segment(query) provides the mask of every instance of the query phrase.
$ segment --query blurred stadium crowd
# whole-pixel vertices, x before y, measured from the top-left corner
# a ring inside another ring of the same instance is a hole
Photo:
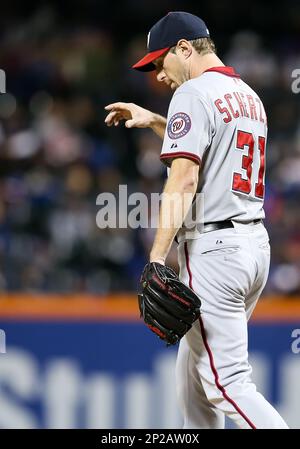
[[[164,9],[155,8],[151,17],[149,6],[135,16],[138,33],[130,28],[120,41],[120,29],[116,39],[113,26],[107,26],[104,19],[96,26],[92,19],[80,21],[78,2],[75,22],[64,22],[64,13],[55,2],[41,6],[27,14],[8,15],[7,23],[2,22],[0,57],[0,68],[6,71],[7,93],[0,96],[0,291],[86,292],[101,293],[134,290],[153,238],[154,230],[100,229],[96,226],[96,196],[102,192],[118,192],[119,184],[128,184],[128,192],[160,192],[167,172],[159,161],[160,141],[150,131],[106,128],[104,105],[117,100],[134,102],[165,115],[171,94],[157,83],[153,75],[136,73],[128,67],[145,52],[145,35],[152,23],[169,10],[184,9],[200,15],[199,9],[185,7],[179,2],[163,2]],[[292,92],[292,71],[300,66],[300,38],[289,34],[274,36],[248,30],[231,11],[239,26],[219,33],[218,28],[210,30],[221,57],[227,65],[232,65],[258,93],[264,102],[269,120],[269,136],[267,152],[266,224],[270,234],[272,249],[272,265],[265,293],[300,294],[300,95]],[[300,6],[291,1],[295,27],[300,27]],[[126,1],[128,17],[137,7],[137,1]],[[169,263],[175,264],[176,252],[173,248]],[[202,16],[208,23],[211,12]],[[84,4],[89,6],[97,4],[90,1]],[[272,29],[272,14],[268,18]]]

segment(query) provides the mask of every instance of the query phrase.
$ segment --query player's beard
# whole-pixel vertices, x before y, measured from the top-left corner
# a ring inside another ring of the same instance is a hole
[[[174,91],[183,84],[186,80],[183,73],[178,73],[176,77],[176,81],[173,79],[170,84],[170,89]]]
[[[189,58],[189,62],[186,72],[186,81],[190,80],[192,78],[191,73],[191,58]]]
[[[178,79],[180,79],[180,82],[178,83],[176,83],[178,87],[185,82],[191,79],[191,61],[189,60],[188,66],[182,65],[180,74],[178,74]]]

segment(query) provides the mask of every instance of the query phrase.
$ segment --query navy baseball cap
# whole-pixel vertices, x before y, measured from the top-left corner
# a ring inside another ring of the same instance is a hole
[[[192,14],[185,12],[170,12],[157,22],[150,30],[147,43],[148,53],[140,60],[131,67],[144,72],[155,70],[154,60],[163,55],[181,39],[193,40],[199,38],[209,37],[210,36],[208,28],[202,19]]]

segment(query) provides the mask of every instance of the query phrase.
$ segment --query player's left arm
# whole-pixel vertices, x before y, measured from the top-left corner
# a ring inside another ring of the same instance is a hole
[[[191,159],[179,157],[172,160],[169,176],[164,188],[163,192],[159,218],[159,225],[155,237],[153,246],[150,255],[150,262],[157,262],[164,264],[171,247],[173,241],[179,229],[181,228],[193,201],[194,196],[197,190],[199,173],[199,164]]]

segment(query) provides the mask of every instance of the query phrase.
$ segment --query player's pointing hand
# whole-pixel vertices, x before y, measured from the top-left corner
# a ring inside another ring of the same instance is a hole
[[[104,109],[109,112],[104,122],[109,126],[118,126],[121,120],[125,120],[125,126],[128,128],[151,128],[159,137],[163,139],[166,125],[166,119],[158,114],[152,112],[137,105],[133,103],[116,102],[108,105]]]
[[[125,126],[128,128],[136,127],[139,128],[146,128],[151,126],[153,119],[153,113],[133,103],[116,102],[108,105],[104,109],[109,112],[104,122],[109,126],[118,126],[121,120],[125,120]]]

